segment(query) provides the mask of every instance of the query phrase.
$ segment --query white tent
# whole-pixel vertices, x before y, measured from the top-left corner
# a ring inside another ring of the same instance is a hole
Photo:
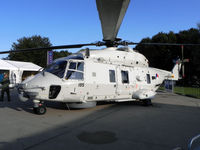
[[[35,72],[39,71],[42,67],[39,66],[30,62],[11,61],[9,60],[1,60],[0,58],[0,70],[1,72],[8,71],[9,73],[9,77],[11,84],[10,86],[12,87],[21,82],[22,82],[23,74],[23,73],[28,72]]]
[[[0,70],[18,70],[18,68],[9,63],[4,60],[1,60],[0,58]]]
[[[15,61],[6,60],[4,61],[16,67],[20,70],[33,71],[37,71],[43,67],[41,67],[39,66],[30,62],[27,62]]]

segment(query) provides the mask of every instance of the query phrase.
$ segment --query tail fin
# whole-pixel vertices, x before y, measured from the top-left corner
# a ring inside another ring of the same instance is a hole
[[[181,69],[181,66],[182,64],[180,60],[177,60],[175,65],[172,70],[172,80],[176,80],[180,79],[179,73]]]

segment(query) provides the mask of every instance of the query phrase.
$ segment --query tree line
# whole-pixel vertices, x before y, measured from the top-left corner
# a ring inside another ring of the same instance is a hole
[[[31,51],[16,53],[11,53],[9,54],[7,59],[12,60],[30,62],[32,62],[42,67],[46,67],[47,65],[47,50],[43,50],[41,51],[35,51],[29,52]],[[24,37],[17,40],[17,42],[14,42],[12,45],[11,51],[14,51],[20,49],[37,48],[48,47],[52,46],[52,45],[48,37],[42,37],[38,35],[33,35],[35,36],[28,37]],[[53,56],[53,58],[54,60],[61,57],[65,57],[71,54],[71,53],[66,50],[63,50],[59,51],[54,51]]]
[[[182,59],[182,57],[181,46],[169,46],[147,45],[143,45],[139,44],[134,48],[136,49],[141,53],[145,55],[149,61],[150,66],[153,67],[167,70],[171,70],[174,64],[173,61],[179,58]],[[188,30],[184,30],[179,32],[180,33],[173,33],[175,32],[171,31],[168,33],[159,32],[159,33],[155,35],[150,38],[148,37],[141,40],[140,43],[182,43],[187,44],[191,43],[196,44],[200,44],[200,24],[198,24],[198,28],[192,28]],[[184,64],[185,66],[185,70],[184,83],[187,84],[195,84],[200,81],[200,46],[184,46],[184,54],[183,52],[184,58],[190,59],[189,60],[189,62]]]
[[[167,70],[171,70],[174,64],[173,61],[179,58],[181,59],[182,55],[181,50],[181,46],[171,46],[145,45],[139,44],[134,48],[141,53],[146,56],[149,61],[150,66],[153,67],[162,69]],[[160,32],[153,36],[142,39],[140,43],[182,43],[186,44],[191,43],[196,44],[200,44],[200,22],[197,28],[193,28],[186,30],[180,31],[179,33],[175,33],[171,31],[167,33]],[[200,46],[184,46],[184,58],[191,60],[187,63],[185,63],[185,77],[184,81],[188,84],[195,84],[194,82],[200,81]],[[52,46],[51,42],[50,42],[49,38],[35,35],[31,37],[24,37],[17,40],[17,42],[13,42],[11,50],[13,51],[17,49],[37,48],[42,47],[48,47]],[[10,53],[7,59],[13,60],[22,61],[32,62],[42,67],[46,67],[47,61],[47,51],[36,51],[32,52]],[[54,55],[53,60],[61,57],[65,57],[72,54],[66,50],[62,50],[60,51],[54,51]]]

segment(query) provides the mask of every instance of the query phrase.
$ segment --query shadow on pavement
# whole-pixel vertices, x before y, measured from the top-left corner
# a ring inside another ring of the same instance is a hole
[[[7,97],[6,93],[4,96],[4,100],[2,101],[0,101],[0,108],[6,108],[4,107],[10,108],[17,111],[23,111],[21,110],[31,113],[33,113],[32,108],[33,104],[32,102],[28,102],[24,103],[20,101],[19,100],[16,89],[11,89],[10,92],[11,101],[9,101],[8,102]]]
[[[182,147],[186,149],[189,139],[199,133],[200,133],[200,108],[185,106],[156,103],[149,107],[143,107],[137,102],[126,102],[124,103],[118,103],[96,111],[86,116],[73,121],[56,125],[52,125],[48,130],[45,128],[40,132],[24,137],[20,137],[9,144],[1,142],[0,149],[11,149],[14,147],[15,150],[27,150],[31,149],[42,150],[49,149],[47,150],[62,149],[109,149],[127,149],[146,150],[144,149],[153,150],[163,150],[172,149],[176,147]],[[79,113],[83,113],[85,110],[77,112],[75,111],[71,112],[70,116],[75,116]],[[42,127],[45,124],[41,124]],[[58,109],[59,107],[54,108]]]

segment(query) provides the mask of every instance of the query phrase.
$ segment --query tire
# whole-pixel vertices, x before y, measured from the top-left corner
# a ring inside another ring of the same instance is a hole
[[[46,113],[46,107],[44,106],[38,106],[40,107],[36,108],[36,111],[38,115],[42,115]]]
[[[37,108],[33,107],[33,111],[36,115],[37,113]]]
[[[142,99],[143,106],[148,106],[152,105],[151,99],[144,99],[143,101]]]

